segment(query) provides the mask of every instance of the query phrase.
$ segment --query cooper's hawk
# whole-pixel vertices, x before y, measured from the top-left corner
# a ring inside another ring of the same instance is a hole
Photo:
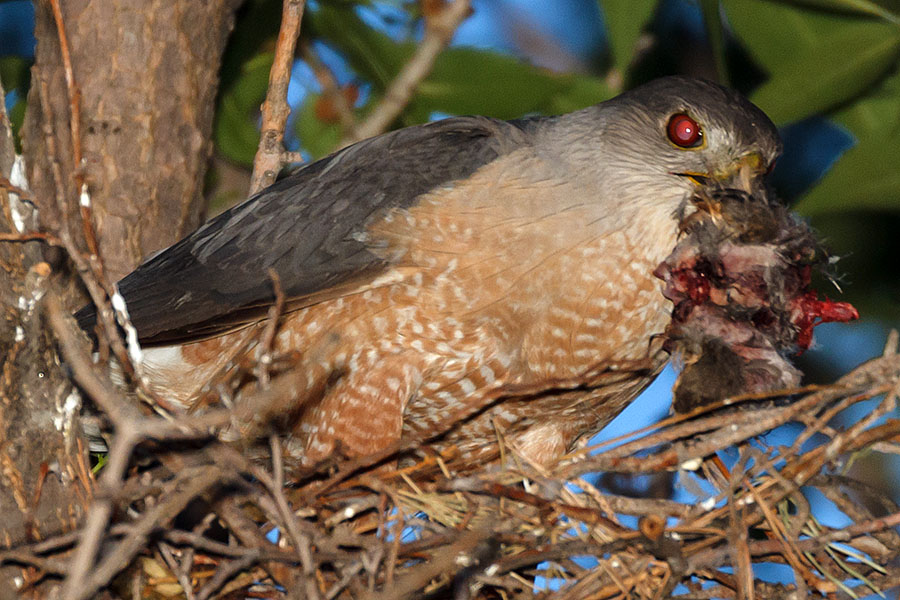
[[[660,340],[672,308],[653,272],[678,243],[677,212],[701,186],[753,190],[780,152],[779,134],[764,113],[736,93],[709,82],[673,77],[655,81],[601,104],[563,116],[503,121],[479,117],[453,118],[400,130],[364,141],[308,165],[218,217],[126,276],[118,285],[146,351],[144,369],[158,394],[189,407],[220,373],[259,351],[253,342],[275,297],[269,271],[276,271],[288,300],[273,350],[306,376],[294,391],[299,411],[290,417],[292,454],[308,465],[338,449],[351,455],[373,453],[406,436],[438,437],[440,444],[455,444],[471,458],[490,457],[498,435],[538,462],[552,461],[582,436],[598,431],[652,381],[667,359]],[[88,331],[96,319],[91,307],[77,314]]]

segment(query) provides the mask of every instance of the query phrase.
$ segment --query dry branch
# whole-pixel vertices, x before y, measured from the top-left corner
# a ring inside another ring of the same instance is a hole
[[[356,465],[356,475],[323,485],[315,472],[290,478],[281,465],[278,438],[269,438],[274,458],[269,468],[206,436],[200,446],[180,450],[191,467],[176,476],[162,466],[143,471],[108,464],[99,484],[97,503],[79,537],[65,536],[0,554],[0,561],[29,565],[48,576],[75,575],[59,556],[74,546],[90,567],[68,589],[79,599],[104,586],[142,554],[148,557],[157,543],[165,542],[173,574],[164,581],[193,584],[192,597],[209,598],[230,588],[279,597],[275,585],[303,598],[408,598],[442,589],[463,598],[531,598],[537,576],[561,578],[567,584],[553,597],[662,598],[681,582],[697,597],[772,598],[789,593],[831,598],[841,587],[882,588],[895,583],[888,565],[900,558],[898,536],[885,533],[900,525],[900,512],[879,515],[853,514],[857,522],[835,530],[815,525],[808,509],[799,509],[804,485],[835,492],[853,483],[840,470],[855,453],[900,435],[897,419],[878,422],[865,418],[810,448],[768,448],[756,428],[737,426],[742,435],[735,439],[732,425],[758,420],[773,423],[800,422],[800,412],[817,416],[899,386],[900,357],[890,353],[866,364],[833,385],[821,388],[787,405],[719,406],[706,415],[664,424],[629,443],[589,456],[577,452],[545,474],[520,466],[476,469],[430,453],[409,467]],[[692,477],[703,477],[719,492],[690,506],[664,500],[620,498],[575,477],[595,464],[626,464],[636,472],[669,473],[691,462]],[[232,537],[229,545],[208,537],[209,516],[190,531],[172,529],[169,522],[192,499],[206,499],[213,488],[220,499],[208,504]],[[753,566],[762,561],[793,565],[795,582],[777,587],[758,580]],[[113,419],[124,424],[129,456],[152,432],[167,435],[161,423],[146,429],[127,414]],[[172,435],[197,430],[189,415],[168,423]],[[733,445],[744,458],[727,469],[717,456]],[[593,555],[598,567],[588,569],[570,560],[574,555]],[[637,528],[621,525],[624,514],[644,516]],[[140,503],[116,490],[145,489]],[[262,534],[276,526],[282,539],[275,545]],[[113,545],[116,553],[95,558],[94,549]],[[894,400],[888,392],[874,412],[883,412]],[[674,452],[682,458],[674,463],[664,458]],[[158,585],[145,578],[145,593]],[[579,486],[579,494],[565,487],[566,482]],[[226,491],[223,480],[239,483]],[[879,492],[862,486],[873,498]]]
[[[249,192],[251,196],[275,182],[276,177],[285,163],[283,142],[285,125],[291,109],[287,103],[287,93],[297,40],[305,4],[305,0],[284,0],[281,24],[276,44],[274,61],[270,73],[267,95],[262,107],[262,122],[259,146],[254,162]]]
[[[456,30],[469,14],[470,8],[470,0],[454,0],[446,3],[441,2],[433,3],[439,5],[432,12],[426,13],[424,38],[412,57],[403,67],[388,87],[382,100],[363,122],[350,132],[341,145],[342,146],[383,133],[400,114],[409,102],[419,85],[430,73],[439,54],[450,42]]]

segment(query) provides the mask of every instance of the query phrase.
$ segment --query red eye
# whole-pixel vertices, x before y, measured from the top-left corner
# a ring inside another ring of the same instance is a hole
[[[670,141],[680,147],[687,148],[691,148],[699,146],[702,141],[702,131],[698,123],[686,114],[680,113],[672,116],[668,122],[667,133]]]

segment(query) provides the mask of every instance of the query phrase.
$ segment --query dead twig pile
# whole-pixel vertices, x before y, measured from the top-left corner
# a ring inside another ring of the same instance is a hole
[[[406,451],[402,469],[394,456],[369,467],[358,461],[339,461],[286,480],[278,437],[269,437],[272,459],[267,468],[209,434],[226,422],[214,413],[170,419],[133,415],[127,410],[108,414],[116,429],[107,465],[101,470],[87,519],[79,531],[0,553],[0,562],[23,565],[23,591],[46,578],[62,578],[66,598],[88,598],[107,587],[125,596],[180,597],[404,598],[423,597],[484,598],[533,598],[536,590],[553,587],[553,598],[757,598],[862,596],[899,585],[900,509],[870,486],[846,476],[847,467],[863,452],[900,452],[900,420],[892,416],[900,383],[900,357],[893,337],[884,356],[868,362],[830,386],[804,389],[792,402],[766,402],[757,397],[741,397],[667,420],[619,445],[579,450],[550,471],[526,464],[508,448],[501,463],[476,469],[456,462],[452,451],[439,455],[424,447]],[[612,493],[588,474],[600,471],[622,478],[677,475],[680,486],[697,496],[695,504]],[[807,498],[815,488],[849,518],[852,524],[836,530],[819,524]],[[50,301],[50,320],[83,387],[86,366],[69,345],[71,333]],[[843,429],[832,425],[835,416],[855,403],[878,399],[868,415]],[[762,434],[790,422],[798,428],[791,446],[771,447]],[[787,565],[792,583],[766,582],[765,564]],[[94,396],[113,392],[94,388]]]

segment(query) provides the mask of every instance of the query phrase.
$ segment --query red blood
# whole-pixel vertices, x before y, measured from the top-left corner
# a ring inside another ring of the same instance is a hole
[[[690,271],[689,272],[692,276],[688,280],[687,294],[695,304],[700,304],[708,300],[710,292],[710,285],[709,280],[701,274]]]
[[[814,327],[824,322],[846,322],[860,318],[858,312],[851,304],[844,302],[835,302],[829,299],[819,300],[815,291],[810,291],[795,298],[790,304],[793,325],[797,328],[797,344],[801,352],[809,348],[812,341]]]
[[[710,283],[704,273],[700,272],[693,268],[685,268],[672,271],[672,280],[675,285],[675,290],[684,294],[695,304],[701,304],[705,302],[709,299],[710,289]]]

